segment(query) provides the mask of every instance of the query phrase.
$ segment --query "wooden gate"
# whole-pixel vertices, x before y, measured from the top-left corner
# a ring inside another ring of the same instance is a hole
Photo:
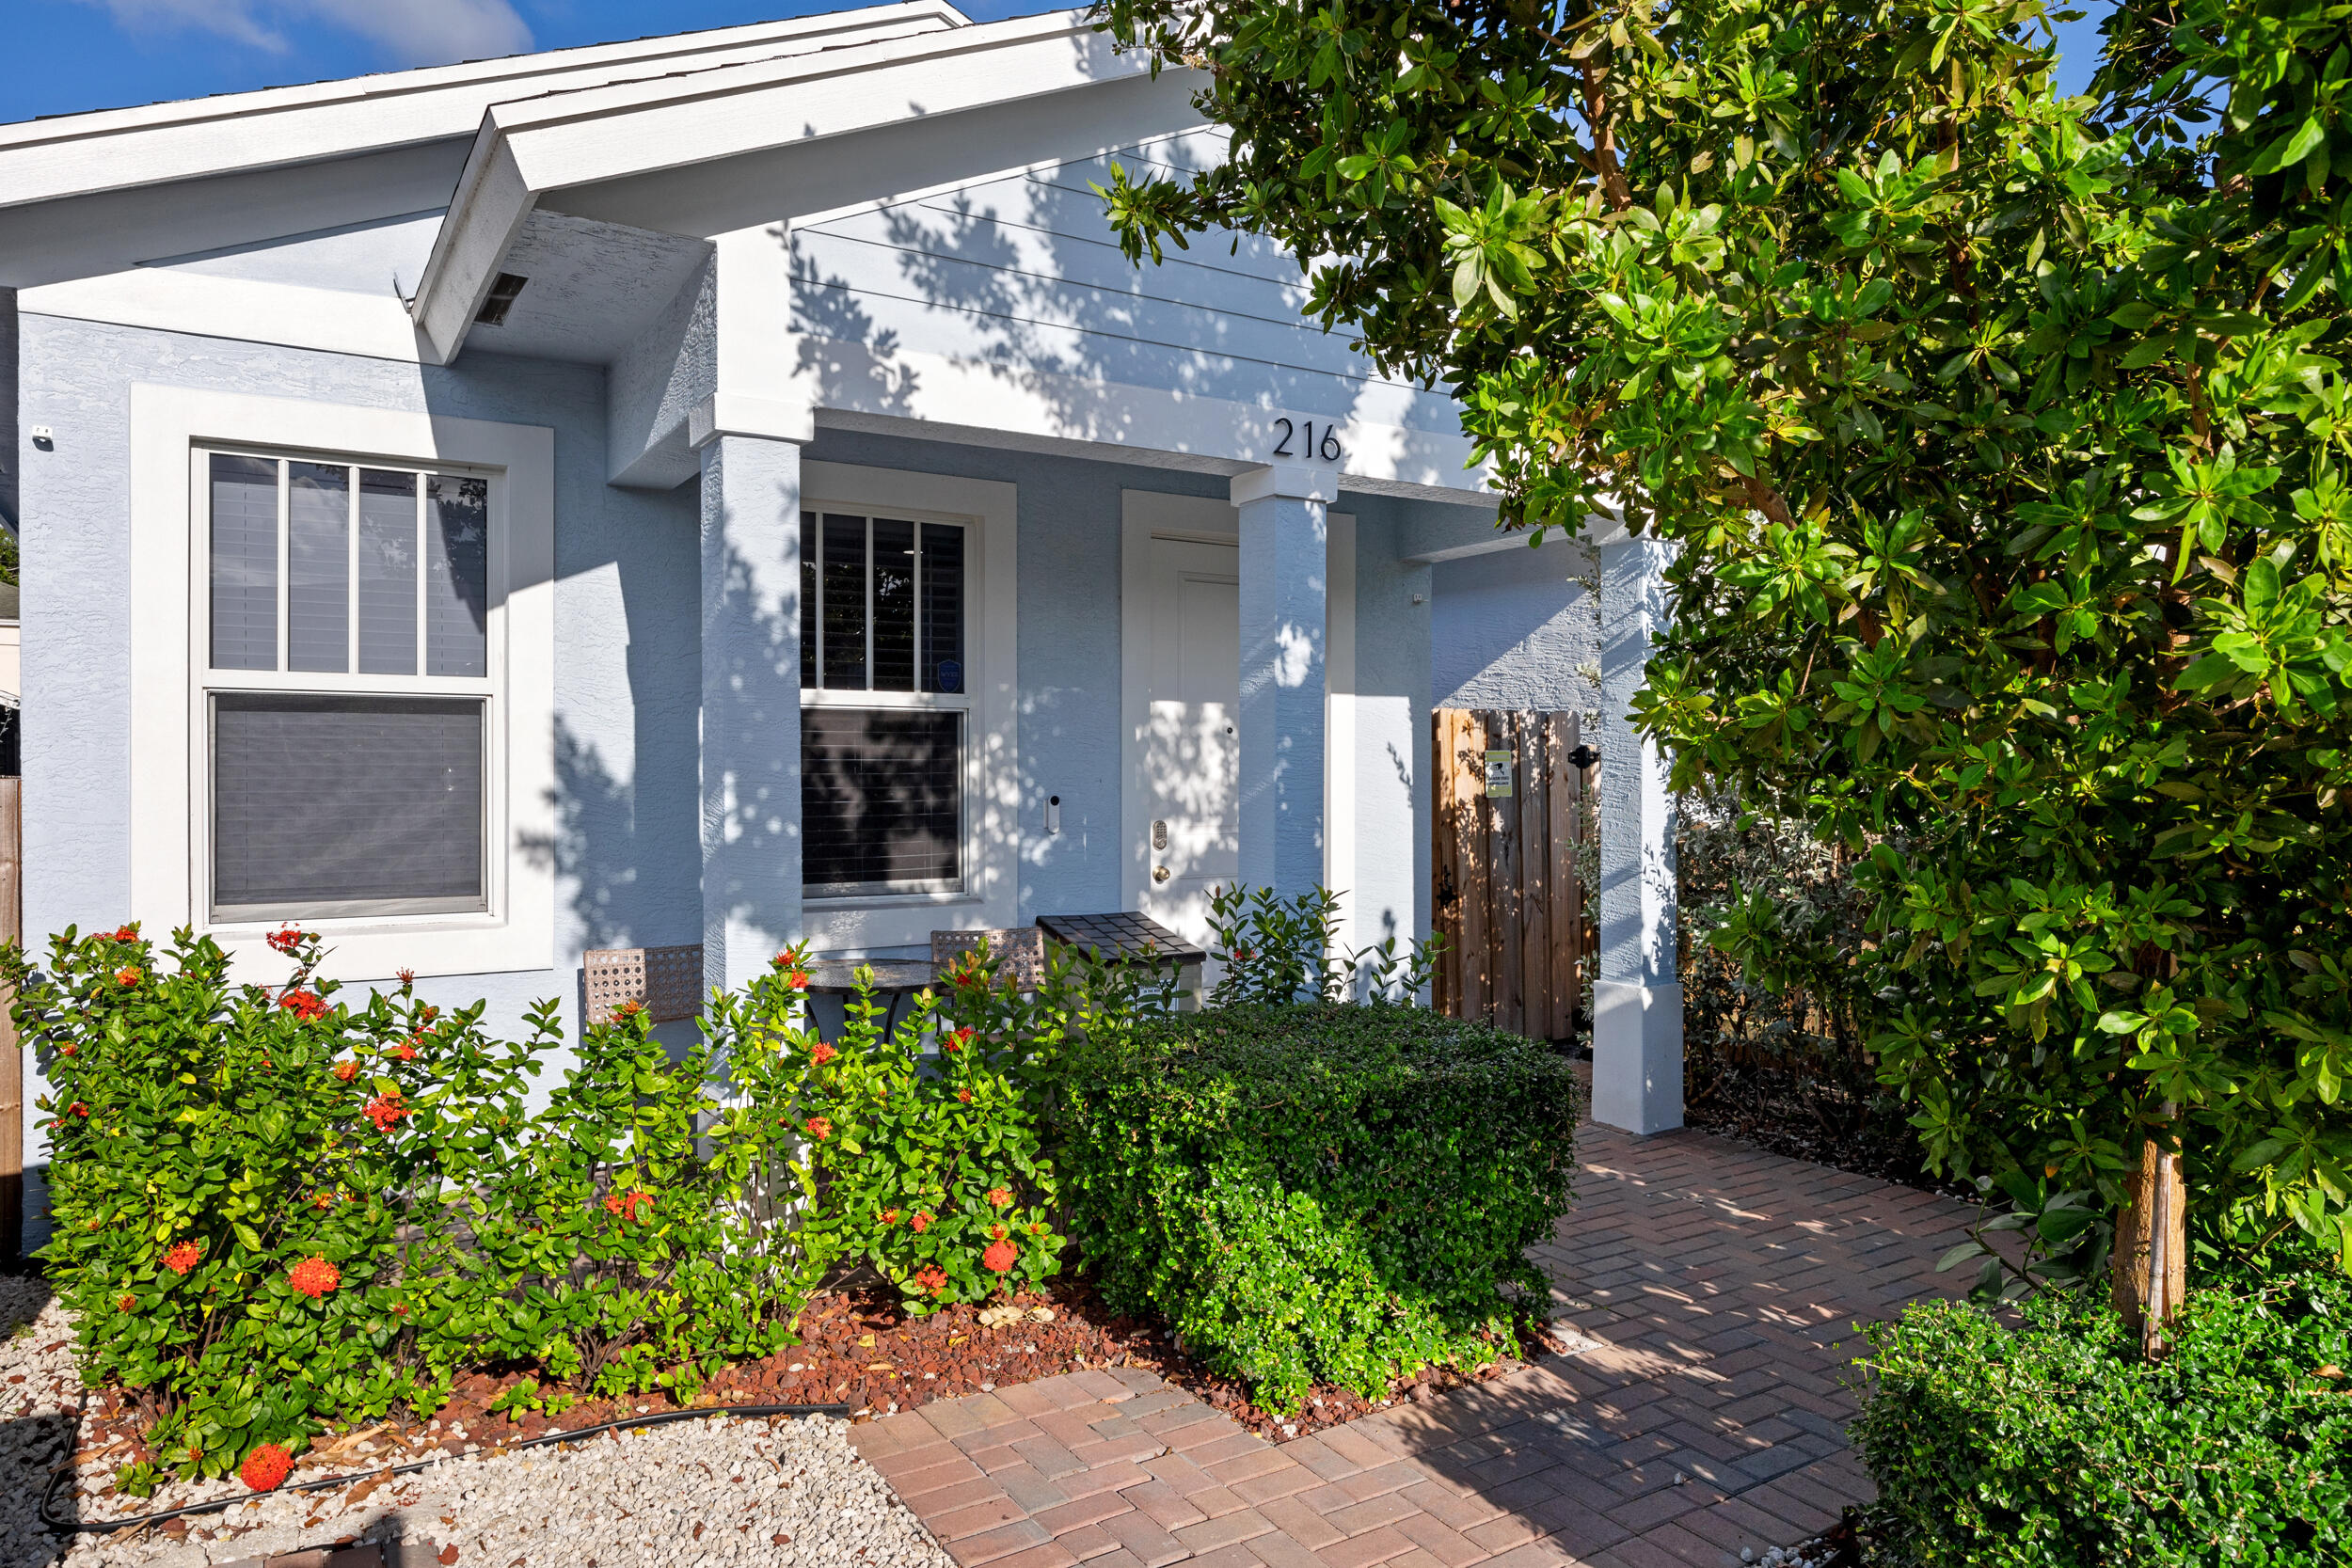
[[[1581,965],[1596,944],[1588,928],[1578,870],[1579,850],[1589,838],[1594,772],[1589,750],[1580,757],[1580,719],[1576,713],[1438,709],[1433,714],[1435,926],[1448,943],[1435,976],[1438,1006],[1452,1017],[1489,1018],[1502,1029],[1538,1038],[1569,1038],[1581,1023]]]

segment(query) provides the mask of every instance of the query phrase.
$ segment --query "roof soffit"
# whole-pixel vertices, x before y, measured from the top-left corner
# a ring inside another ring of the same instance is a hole
[[[496,105],[485,115],[414,304],[415,316],[437,355],[454,356],[503,257],[539,200],[555,193],[619,185],[686,169],[755,160],[868,133],[900,131],[933,121],[946,134],[958,115],[1017,106],[1090,88],[1151,81],[1149,59],[1118,53],[1080,10],[931,33]],[[696,213],[673,206],[659,223],[605,203],[550,204],[617,221],[703,235],[798,214],[785,208],[720,216],[698,228]],[[928,182],[924,171],[897,165],[869,171],[876,197]],[[1161,95],[1181,102],[1192,84],[1184,71],[1162,73]],[[838,205],[843,198],[836,180],[822,205]]]

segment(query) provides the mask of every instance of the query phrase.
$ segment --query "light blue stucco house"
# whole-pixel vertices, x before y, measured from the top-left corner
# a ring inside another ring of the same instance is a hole
[[[1184,171],[1221,156],[1190,101],[1198,82],[1114,53],[1080,12],[976,25],[934,0],[814,18],[0,127],[0,262],[24,567],[24,928],[34,942],[69,923],[201,928],[267,977],[266,932],[287,920],[327,932],[338,978],[366,984],[408,968],[435,1001],[490,1000],[493,1024],[552,994],[578,1014],[584,950],[700,943],[711,985],[739,984],[794,938],[838,956],[923,952],[934,928],[1025,926],[1041,914],[1139,910],[1195,931],[1212,882],[1339,887],[1351,942],[1429,929],[1429,714],[1433,704],[1574,707],[1597,714],[1605,794],[1599,1113],[1645,1131],[1680,1118],[1668,805],[1658,763],[1621,722],[1662,607],[1653,546],[1605,532],[1533,550],[1502,534],[1446,396],[1389,379],[1303,316],[1299,270],[1259,241],[1209,244],[1139,271],[1119,255],[1093,189],[1112,164]]]

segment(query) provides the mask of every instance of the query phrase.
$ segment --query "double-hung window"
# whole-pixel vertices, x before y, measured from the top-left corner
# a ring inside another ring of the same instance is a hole
[[[961,523],[823,510],[803,513],[801,616],[803,885],[806,895],[821,898],[959,892],[964,887],[967,841],[965,782],[971,706],[966,679],[967,528]]]
[[[204,499],[200,721],[206,739],[208,911],[215,923],[470,913],[491,907],[490,804],[497,768],[497,694],[503,663],[494,624],[496,475],[450,468],[215,449],[199,454]]]

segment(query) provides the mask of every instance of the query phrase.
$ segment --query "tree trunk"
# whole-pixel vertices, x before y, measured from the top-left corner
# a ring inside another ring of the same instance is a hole
[[[2144,1142],[2140,1168],[2130,1180],[2126,1205],[2119,1216],[2111,1263],[2111,1300],[2134,1332],[2140,1336],[2144,1354],[2153,1360],[2165,1351],[2165,1332],[2179,1311],[2185,1287],[2185,1197],[2177,1153],[2165,1152],[2153,1138]]]

